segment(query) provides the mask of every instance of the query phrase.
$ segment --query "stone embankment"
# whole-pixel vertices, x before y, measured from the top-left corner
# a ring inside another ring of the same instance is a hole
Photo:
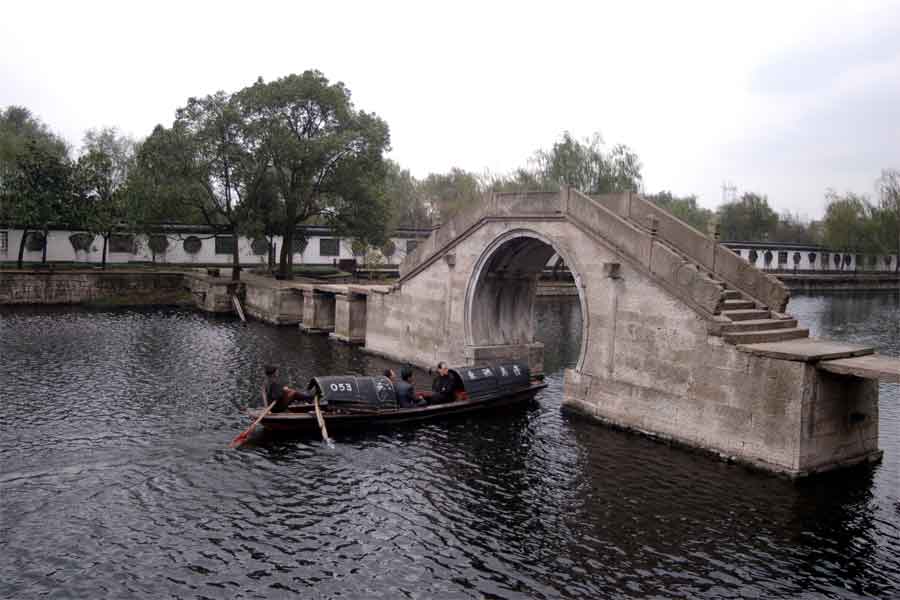
[[[0,304],[111,304],[134,305],[161,304],[182,304],[191,302],[185,286],[185,272],[172,271],[122,270],[87,269],[58,271],[48,270],[0,270]]]

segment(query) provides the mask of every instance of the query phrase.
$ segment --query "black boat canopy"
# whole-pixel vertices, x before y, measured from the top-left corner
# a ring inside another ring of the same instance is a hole
[[[313,390],[319,394],[321,404],[350,409],[374,411],[397,409],[398,405],[394,386],[388,378],[382,376],[366,377],[348,375],[315,377],[309,381],[308,389]],[[530,372],[526,363],[512,362],[496,365],[489,365],[453,368],[449,370],[457,378],[458,387],[466,392],[470,398],[484,397],[519,389],[526,388],[530,385]],[[430,389],[430,384],[426,387],[420,386],[419,390]]]

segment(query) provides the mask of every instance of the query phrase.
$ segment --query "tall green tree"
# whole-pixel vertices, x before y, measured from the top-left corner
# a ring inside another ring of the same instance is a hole
[[[51,148],[37,140],[31,139],[18,155],[7,184],[10,203],[8,209],[11,220],[22,229],[17,262],[18,268],[22,268],[24,250],[29,232],[41,231],[43,236],[42,261],[46,262],[47,239],[50,224],[68,219],[71,214],[72,196],[72,169],[68,159],[61,157]]]
[[[778,216],[768,203],[767,197],[748,192],[743,194],[740,199],[721,205],[717,210],[722,238],[726,240],[743,241],[758,241],[771,238],[775,232],[778,222]]]
[[[592,136],[579,141],[568,132],[564,132],[560,140],[554,143],[550,150],[540,150],[535,154],[534,161],[537,166],[537,174],[543,183],[570,185],[587,194],[598,194],[614,192],[639,191],[642,182],[641,163],[637,155],[626,146],[620,144],[613,147],[611,151],[605,152],[601,136],[596,133]]]
[[[378,186],[375,182],[383,181],[385,168],[383,155],[389,148],[389,132],[387,124],[375,115],[356,109],[350,98],[350,91],[340,82],[331,84],[319,71],[307,71],[267,83],[262,80],[240,92],[243,109],[248,121],[248,134],[265,152],[278,184],[284,207],[283,240],[279,270],[282,278],[292,277],[294,239],[297,226],[311,219],[323,218],[337,224],[360,224],[367,211],[374,220],[385,204],[377,200]],[[364,231],[363,236],[371,235],[372,231]]]
[[[243,232],[242,226],[250,220],[246,210],[242,210],[241,204],[246,197],[255,193],[265,180],[268,162],[253,137],[248,135],[247,123],[238,97],[221,91],[203,98],[190,98],[186,106],[177,110],[174,128],[183,138],[188,151],[184,158],[190,161],[182,166],[181,172],[196,182],[196,188],[205,193],[192,197],[196,202],[194,207],[214,230],[232,235],[232,280],[240,279],[240,262],[238,244],[239,235]]]
[[[35,148],[28,148],[33,145],[39,146],[43,152],[63,160],[68,160],[69,149],[66,143],[25,107],[17,106],[9,106],[0,110],[0,219],[11,219],[12,201],[13,202],[11,185],[18,174],[20,163],[26,153],[33,153]]]
[[[188,134],[182,127],[157,125],[148,137],[139,144],[135,156],[134,166],[129,173],[126,190],[134,223],[142,233],[151,233],[160,223],[173,222],[188,224],[205,224],[204,214],[197,208],[203,204],[207,191],[194,169],[193,150]]]
[[[78,190],[79,199],[76,222],[92,234],[97,233],[103,238],[102,253],[102,268],[106,268],[107,260],[108,242],[112,234],[128,217],[128,204],[125,192],[129,174],[135,161],[135,143],[131,138],[119,134],[115,128],[104,128],[99,130],[90,130],[85,134],[82,153],[75,166],[75,183]]]
[[[418,185],[420,197],[428,211],[437,222],[446,222],[457,213],[482,201],[483,191],[478,179],[474,174],[459,168],[454,167],[448,173],[431,173]]]
[[[421,194],[419,182],[411,175],[409,170],[402,168],[396,161],[386,160],[385,195],[389,202],[390,218],[388,224],[388,230],[394,230],[400,227],[407,227],[418,228],[430,226],[431,222],[431,216]]]
[[[870,236],[871,230],[868,216],[870,209],[869,201],[863,196],[852,193],[840,195],[833,191],[826,193],[827,204],[825,216],[823,220],[824,236],[824,242],[829,249],[843,252],[866,251],[872,249]]]

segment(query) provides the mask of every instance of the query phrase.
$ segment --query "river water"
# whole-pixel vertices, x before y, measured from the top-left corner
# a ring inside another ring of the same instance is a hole
[[[299,383],[315,373],[378,373],[387,363],[348,347],[286,328],[211,318],[183,309],[6,308],[0,314],[0,598],[682,598],[900,598],[900,396],[897,385],[881,385],[881,435],[884,463],[795,483],[597,425],[560,409],[562,367],[577,358],[581,315],[576,302],[541,301],[538,311],[550,384],[533,405],[514,411],[340,439],[333,450],[316,440],[265,439],[237,451],[225,446],[248,422],[238,409],[256,398],[263,363],[280,363],[289,380]],[[900,300],[897,295],[849,296],[795,297],[790,308],[817,335],[874,344],[885,354],[900,355]]]

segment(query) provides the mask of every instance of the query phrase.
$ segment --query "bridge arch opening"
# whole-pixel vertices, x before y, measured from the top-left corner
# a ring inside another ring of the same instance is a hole
[[[562,347],[568,348],[571,358],[563,361],[566,366],[581,367],[587,345],[588,315],[581,278],[571,257],[548,237],[531,230],[514,230],[505,233],[488,246],[475,264],[467,289],[465,316],[467,345],[474,349],[495,349],[501,356],[504,347],[522,360],[540,349],[541,337],[548,353],[555,353]],[[539,321],[550,320],[553,332],[538,332]],[[552,289],[562,296],[542,297],[538,291]],[[548,368],[556,364],[554,356],[543,356],[543,360],[551,359]],[[567,289],[566,283],[573,283],[577,296],[571,295],[571,285]],[[554,305],[548,308],[558,313],[547,316],[548,301]]]

